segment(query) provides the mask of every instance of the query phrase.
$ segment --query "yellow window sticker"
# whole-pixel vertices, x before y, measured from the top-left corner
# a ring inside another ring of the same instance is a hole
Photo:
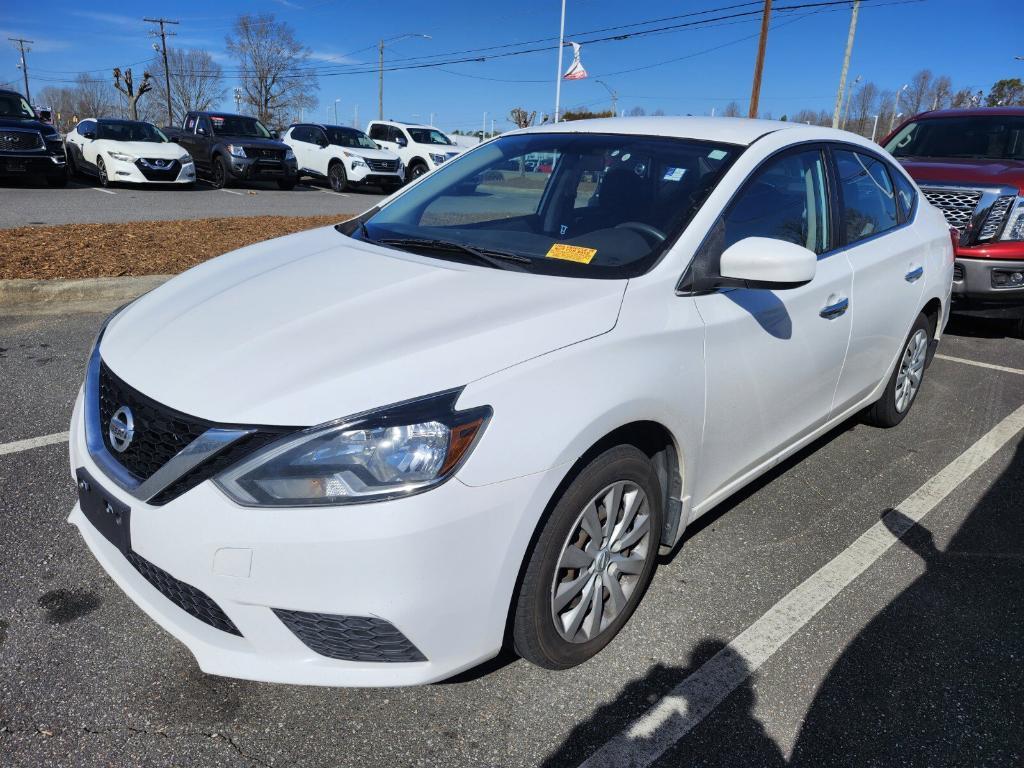
[[[597,253],[596,249],[557,243],[554,243],[546,254],[546,258],[551,258],[571,261],[584,264],[589,264]]]

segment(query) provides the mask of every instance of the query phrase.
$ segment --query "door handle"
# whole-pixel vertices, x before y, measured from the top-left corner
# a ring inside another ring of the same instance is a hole
[[[819,313],[822,318],[829,319],[833,319],[845,314],[849,307],[849,298],[842,298],[834,303],[826,306]]]
[[[905,281],[912,283],[914,282],[923,276],[924,270],[922,266],[919,266],[905,274]]]

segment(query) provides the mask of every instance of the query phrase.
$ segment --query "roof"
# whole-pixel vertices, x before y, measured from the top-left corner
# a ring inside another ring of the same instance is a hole
[[[746,146],[763,136],[780,130],[795,131],[805,134],[808,140],[850,140],[853,134],[839,130],[793,122],[724,117],[651,117],[602,118],[546,124],[516,131],[510,133],[530,132],[603,133],[649,135],[704,140]]]
[[[437,130],[434,126],[418,123],[408,122],[390,119],[375,119],[370,121],[372,123],[384,123],[398,125],[410,128],[420,128]]]
[[[911,120],[950,117],[995,116],[1011,116],[1024,117],[1024,107],[982,107],[959,109],[951,109],[937,110],[921,113],[908,119]]]

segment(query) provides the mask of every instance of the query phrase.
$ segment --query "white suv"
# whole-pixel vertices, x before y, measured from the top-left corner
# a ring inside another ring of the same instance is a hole
[[[397,153],[380,148],[362,131],[349,127],[319,124],[297,124],[291,126],[281,139],[295,154],[300,176],[305,175],[328,180],[334,192],[343,192],[352,185],[381,187],[388,194],[398,189],[404,182],[405,166]]]
[[[205,672],[266,681],[351,686],[426,683],[448,677],[498,654],[507,634],[521,656],[547,668],[568,668],[594,655],[618,633],[640,601],[664,548],[676,546],[688,525],[771,468],[855,414],[876,426],[895,427],[913,407],[946,320],[954,267],[949,226],[898,164],[876,145],[854,134],[796,123],[722,118],[613,118],[550,125],[509,133],[467,153],[353,220],[250,246],[197,266],[118,311],[100,331],[72,417],[69,452],[80,498],[70,518],[111,577],[164,628],[189,646]],[[531,172],[523,167],[527,156],[558,159]]]
[[[367,134],[380,147],[397,153],[406,165],[408,179],[412,180],[436,168],[465,150],[457,145],[442,131],[427,125],[409,124],[393,121],[371,121],[368,125]]]

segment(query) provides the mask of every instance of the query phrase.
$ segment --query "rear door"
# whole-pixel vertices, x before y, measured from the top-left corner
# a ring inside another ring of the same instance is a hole
[[[847,361],[836,392],[836,412],[842,411],[863,400],[886,377],[922,305],[927,248],[910,224],[917,209],[900,211],[892,175],[896,172],[885,159],[869,150],[836,144],[832,149],[841,214],[838,230],[853,271],[853,289],[850,301],[852,333]]]
[[[774,290],[729,288],[693,297],[706,329],[707,407],[700,476],[694,497],[703,502],[727,494],[736,484],[788,446],[822,426],[828,418],[847,350],[852,323],[845,309],[852,286],[852,272],[844,253],[834,250],[834,206],[830,195],[826,154],[821,145],[803,145],[771,157],[749,178],[712,229],[694,261],[703,260],[716,274],[721,253],[732,244],[749,237],[765,237],[797,243],[819,254],[815,277],[810,283],[796,288]]]

